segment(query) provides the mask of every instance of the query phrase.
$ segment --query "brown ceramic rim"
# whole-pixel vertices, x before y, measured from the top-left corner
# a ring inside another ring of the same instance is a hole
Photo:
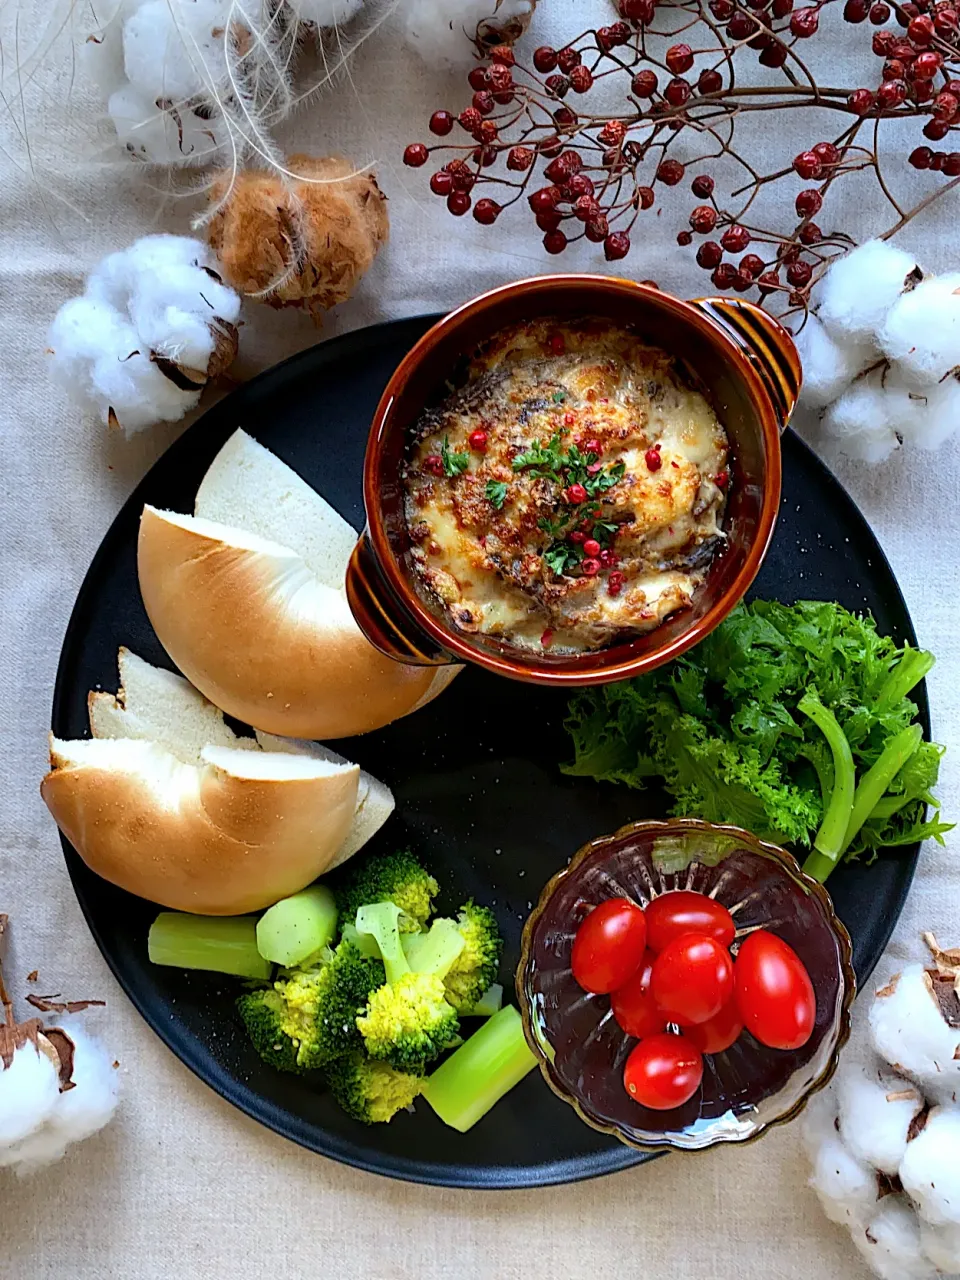
[[[741,600],[761,567],[772,537],[780,500],[781,478],[779,436],[794,405],[801,378],[799,359],[789,335],[775,319],[751,303],[729,298],[707,298],[688,303],[650,286],[619,278],[584,274],[563,274],[522,280],[488,291],[448,314],[419,340],[395,370],[377,406],[365,459],[363,487],[367,524],[360,546],[368,541],[384,583],[420,630],[444,653],[514,679],[554,686],[577,686],[612,682],[656,668],[696,645],[720,623]],[[586,301],[591,290],[646,297],[668,312],[689,316],[693,311],[750,389],[769,466],[756,533],[739,573],[705,614],[672,642],[639,657],[633,656],[595,671],[522,663],[507,656],[476,648],[441,623],[421,601],[394,556],[379,515],[378,482],[383,441],[390,428],[393,402],[415,367],[446,332],[508,294],[518,298],[534,293],[567,291],[582,287]],[[371,582],[363,582],[363,592],[347,590],[352,603],[377,601],[378,591]],[[419,660],[431,666],[445,660],[424,650]],[[364,580],[370,575],[355,552],[356,570]],[[381,624],[391,625],[382,604],[377,605]],[[406,660],[418,661],[412,653]]]
[[[856,979],[852,963],[852,944],[848,931],[836,915],[831,898],[824,885],[807,875],[794,857],[781,847],[761,840],[749,832],[734,825],[709,823],[698,818],[643,820],[623,826],[614,832],[592,840],[580,848],[568,864],[548,881],[523,928],[520,960],[516,971],[515,985],[525,1038],[537,1061],[541,1074],[553,1093],[573,1108],[581,1120],[590,1127],[640,1151],[705,1151],[723,1143],[748,1144],[763,1136],[770,1128],[790,1122],[802,1111],[811,1096],[829,1083],[838,1067],[840,1051],[849,1039],[851,1028],[851,1010],[856,994]],[[732,837],[753,851],[771,855],[811,890],[824,908],[830,925],[839,940],[844,987],[835,1044],[828,1064],[799,1100],[784,1114],[768,1121],[746,1137],[719,1137],[699,1148],[681,1146],[667,1139],[642,1143],[626,1138],[617,1127],[602,1124],[586,1114],[576,1097],[559,1087],[551,1076],[541,1048],[531,1026],[531,1014],[525,992],[524,975],[529,966],[534,928],[557,887],[592,852],[619,839],[655,832],[712,834]]]

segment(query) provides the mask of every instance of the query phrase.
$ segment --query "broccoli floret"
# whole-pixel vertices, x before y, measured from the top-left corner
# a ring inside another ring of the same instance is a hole
[[[298,1043],[282,1029],[282,1020],[285,1009],[282,997],[272,988],[247,993],[239,997],[236,1003],[254,1047],[262,1059],[269,1065],[278,1070],[297,1073],[303,1069],[297,1063]]]
[[[370,992],[382,985],[385,977],[383,965],[377,960],[363,957],[355,946],[347,942],[339,945],[328,961],[311,970],[294,971],[274,985],[285,1006],[280,1028],[299,1043],[297,1062],[304,1070],[321,1067],[359,1047],[360,1039],[356,1024],[357,1015],[365,1009]]]
[[[419,864],[410,851],[398,851],[391,854],[371,855],[351,862],[334,884],[341,928],[354,921],[358,910],[366,905],[391,901],[401,908],[405,917],[400,926],[402,931],[414,931],[425,925],[431,913],[433,902],[439,888],[437,881]]]
[[[334,1098],[343,1110],[355,1120],[367,1124],[389,1122],[399,1110],[409,1107],[424,1087],[425,1079],[420,1076],[398,1071],[385,1062],[371,1060],[360,1054],[354,1054],[332,1064],[328,1071],[328,1082]]]
[[[399,1070],[418,1071],[458,1041],[459,1024],[456,1012],[446,999],[443,980],[435,975],[411,973],[377,989],[370,996],[366,1014],[357,1019],[357,1026],[363,1037],[365,1048],[372,1059],[384,1059]]]
[[[368,1054],[373,1058],[385,1060],[401,1070],[418,1071],[457,1040],[459,1026],[456,1010],[446,1001],[443,980],[436,972],[420,970],[414,973],[401,945],[399,927],[401,908],[392,902],[363,906],[357,913],[356,926],[360,933],[372,935],[377,941],[383,960],[387,982],[371,993],[365,1014],[356,1020]]]
[[[457,923],[465,944],[445,976],[446,998],[461,1013],[474,1007],[497,977],[503,944],[493,911],[469,901],[458,912]]]

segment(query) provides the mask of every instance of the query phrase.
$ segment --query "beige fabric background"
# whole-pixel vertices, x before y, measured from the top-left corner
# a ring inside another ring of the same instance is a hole
[[[0,567],[0,907],[15,918],[15,945],[8,981],[23,993],[27,971],[39,966],[42,988],[109,1000],[94,1024],[122,1064],[123,1102],[114,1125],[52,1169],[26,1182],[0,1170],[0,1275],[40,1280],[179,1280],[228,1275],[275,1280],[328,1276],[341,1280],[606,1280],[625,1276],[723,1280],[756,1275],[768,1280],[856,1280],[866,1275],[845,1234],[825,1221],[809,1189],[796,1126],[773,1132],[757,1146],[669,1160],[592,1183],[530,1192],[470,1193],[402,1185],[335,1165],[272,1135],[229,1107],[188,1073],[143,1024],[111,979],[85,927],[64,870],[57,834],[38,797],[56,663],[73,598],[100,539],[130,488],[182,427],[161,428],[125,443],[79,417],[51,387],[44,368],[45,325],[97,258],[152,229],[185,229],[192,204],[164,200],[157,181],[113,160],[97,138],[95,105],[72,70],[68,41],[62,40],[22,94],[5,81],[0,194],[0,389],[2,524]],[[465,100],[457,81],[424,73],[387,28],[366,44],[337,90],[300,116],[286,134],[292,147],[348,150],[358,161],[374,161],[391,202],[394,237],[357,297],[327,322],[325,334],[450,305],[495,282],[549,268],[526,220],[507,221],[493,233],[442,216],[424,199],[425,179],[397,166],[401,143],[421,135],[428,111]],[[940,655],[930,683],[936,735],[951,746],[942,780],[946,810],[960,814],[960,645],[957,638],[959,442],[936,455],[906,455],[876,469],[845,465],[841,476],[877,531],[904,588],[921,640]],[[945,849],[925,849],[919,877],[882,972],[919,954],[919,928],[934,926],[946,941],[960,942],[958,836]],[[689,295],[704,289],[705,279],[672,243],[680,213],[647,222],[650,238],[627,264],[629,272]],[[318,339],[308,322],[250,307],[238,372],[245,376]],[[584,16],[609,21],[608,0],[542,0],[532,44],[582,30]],[[928,216],[906,239],[930,268],[956,263],[956,204]],[[887,225],[866,200],[848,208],[850,231]],[[825,79],[851,83],[853,73],[836,64]],[[10,26],[6,24],[3,70],[10,70]],[[687,208],[682,191],[668,206]],[[40,183],[28,175],[31,154]]]

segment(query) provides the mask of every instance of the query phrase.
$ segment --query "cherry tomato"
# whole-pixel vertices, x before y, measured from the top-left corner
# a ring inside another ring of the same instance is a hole
[[[714,1017],[703,1023],[686,1027],[684,1034],[702,1054],[718,1054],[732,1046],[739,1037],[743,1029],[743,1021],[735,996]]]
[[[593,909],[580,926],[573,943],[571,963],[574,978],[585,990],[595,993],[607,993],[625,984],[636,972],[642,962],[646,941],[646,924],[642,909],[626,898],[607,899]]]
[[[611,993],[611,1008],[619,1026],[629,1036],[641,1038],[664,1032],[668,1020],[657,1006],[650,990],[650,981],[655,955],[648,949],[644,954],[640,967],[634,975],[622,986]]]
[[[624,1085],[629,1095],[641,1105],[654,1110],[671,1110],[686,1102],[695,1094],[701,1083],[703,1072],[703,1062],[700,1052],[683,1035],[657,1034],[642,1040],[630,1053],[624,1068]]]
[[[766,1046],[779,1049],[798,1049],[806,1043],[812,1032],[816,1014],[816,1001],[811,980],[801,960],[790,946],[777,936],[765,930],[759,930],[746,937],[740,947],[735,964],[736,997],[744,1023],[753,1036]]]
[[[674,938],[690,933],[712,938],[725,947],[729,947],[735,937],[735,925],[729,910],[705,894],[689,890],[674,890],[655,897],[645,910],[648,934],[648,945],[654,952],[661,952]]]
[[[651,976],[651,990],[657,1004],[667,1016],[668,1021],[684,1026],[706,1022],[717,1015],[732,996],[734,989],[733,963],[727,949],[710,937],[687,933],[669,942],[656,958]]]

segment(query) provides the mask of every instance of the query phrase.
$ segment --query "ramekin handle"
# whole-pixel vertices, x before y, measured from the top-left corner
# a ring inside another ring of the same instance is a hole
[[[760,375],[780,423],[781,432],[785,429],[796,405],[802,381],[801,362],[791,334],[773,317],[760,307],[744,300],[720,296],[697,299],[694,304],[730,335],[747,355]]]
[[[432,666],[450,665],[455,662],[453,656],[438,646],[418,625],[384,576],[365,530],[350,557],[346,577],[346,595],[353,617],[368,641],[384,655],[396,661],[411,665]]]

